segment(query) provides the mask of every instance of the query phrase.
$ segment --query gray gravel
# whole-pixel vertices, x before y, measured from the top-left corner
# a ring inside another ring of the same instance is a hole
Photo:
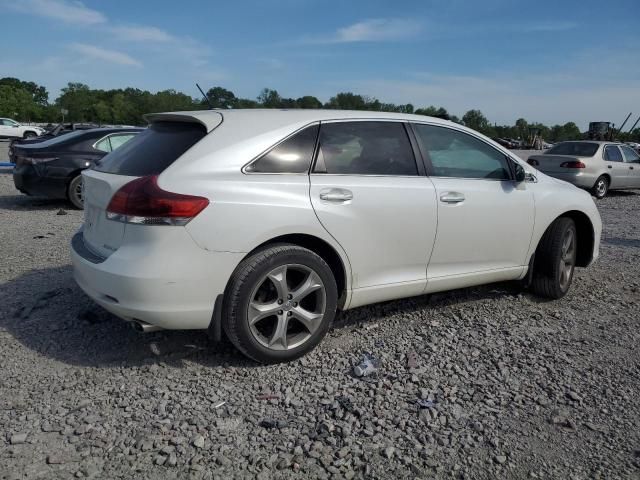
[[[604,220],[604,241],[599,262],[592,269],[578,270],[571,293],[562,301],[544,302],[506,283],[360,308],[339,316],[334,329],[316,351],[295,363],[266,367],[252,364],[226,344],[216,345],[200,332],[158,332],[142,336],[91,304],[72,280],[67,244],[82,216],[64,203],[30,198],[16,193],[9,175],[0,175],[0,282],[0,478],[348,478],[534,478],[583,479],[640,478],[640,307],[640,244],[639,193],[616,193],[598,204]],[[351,368],[369,350],[382,362],[378,378],[354,378]]]

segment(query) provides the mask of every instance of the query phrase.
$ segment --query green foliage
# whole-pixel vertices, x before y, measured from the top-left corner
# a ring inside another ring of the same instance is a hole
[[[152,112],[196,110],[209,108],[209,104],[202,98],[194,98],[172,89],[154,93],[134,88],[105,90],[93,89],[83,83],[68,83],[54,103],[49,103],[47,90],[43,86],[11,77],[0,78],[0,115],[23,121],[56,123],[62,120],[61,110],[66,109],[65,122],[94,122],[102,124],[145,125],[143,114]],[[407,113],[437,117],[465,125],[491,137],[529,140],[531,128],[538,129],[543,139],[552,142],[584,138],[579,129],[573,121],[562,125],[547,126],[539,123],[529,123],[525,118],[519,118],[514,125],[492,125],[480,110],[468,110],[461,119],[441,107],[432,106],[416,108],[411,104],[384,103],[375,98],[350,92],[340,92],[323,104],[317,97],[308,95],[296,99],[283,97],[274,89],[266,88],[262,90],[256,100],[238,97],[231,91],[220,86],[210,87],[206,94],[212,107],[223,109],[235,108],[334,109],[380,111]],[[620,139],[626,141],[640,141],[640,127],[631,132],[620,134]]]

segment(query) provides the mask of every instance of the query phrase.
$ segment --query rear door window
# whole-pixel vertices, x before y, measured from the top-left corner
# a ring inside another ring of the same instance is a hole
[[[177,122],[156,122],[144,131],[139,133],[135,137],[107,155],[94,167],[97,171],[121,175],[135,176],[158,175],[196,143],[204,137],[207,133],[203,125],[197,123]]]
[[[613,145],[605,146],[604,155],[604,160],[612,162],[623,162],[623,158],[621,153],[618,147]]]
[[[322,124],[320,134],[318,158],[315,169],[315,173],[359,175],[379,175],[412,176],[418,175],[418,170],[412,148],[404,124],[396,122],[360,121],[362,122],[341,122]]]

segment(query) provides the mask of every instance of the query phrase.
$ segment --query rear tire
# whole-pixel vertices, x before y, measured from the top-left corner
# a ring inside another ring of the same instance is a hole
[[[603,175],[596,180],[594,185],[591,190],[592,195],[598,199],[604,198],[607,194],[609,190],[609,180],[607,176]]]
[[[544,234],[541,239],[535,254],[534,267],[531,289],[536,294],[543,297],[554,299],[562,298],[568,292],[572,282],[575,266],[578,239],[574,221],[566,217],[561,217],[554,221]]]
[[[69,184],[67,191],[67,197],[70,202],[75,208],[79,209],[83,209],[83,201],[82,180],[82,176],[78,175],[73,178]]]
[[[296,359],[311,351],[325,336],[333,321],[337,306],[337,285],[329,265],[319,256],[310,250],[291,244],[279,244],[268,247],[253,254],[241,262],[232,275],[226,290],[223,305],[222,325],[227,336],[237,349],[255,361],[263,363],[278,363]]]

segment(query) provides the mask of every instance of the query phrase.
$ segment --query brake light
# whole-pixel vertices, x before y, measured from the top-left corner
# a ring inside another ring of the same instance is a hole
[[[185,225],[202,211],[209,204],[209,200],[203,197],[180,194],[162,190],[157,183],[157,175],[138,178],[124,185],[113,195],[107,208],[106,215],[108,219],[128,223],[152,225]]]
[[[579,161],[569,161],[567,162],[563,162],[560,166],[560,167],[565,168],[586,168],[586,166],[583,162]]]

